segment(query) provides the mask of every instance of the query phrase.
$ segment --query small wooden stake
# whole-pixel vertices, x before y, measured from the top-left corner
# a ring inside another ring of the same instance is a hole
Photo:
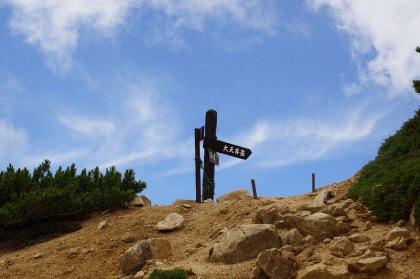
[[[201,203],[201,178],[200,161],[197,160],[200,159],[200,154],[200,129],[195,129],[195,158],[196,158],[195,162],[196,182],[196,203]]]
[[[252,185],[253,195],[254,199],[257,199],[257,195],[256,190],[255,181],[253,178],[251,181]]]
[[[312,192],[315,192],[315,173],[312,173]]]

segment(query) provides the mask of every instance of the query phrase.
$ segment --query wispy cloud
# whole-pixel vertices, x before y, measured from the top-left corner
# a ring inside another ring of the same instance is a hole
[[[210,20],[218,24],[212,24],[212,28],[225,26],[232,23],[245,29],[257,30],[269,36],[275,33],[276,15],[266,2],[237,0],[214,0],[204,1],[196,0],[178,1],[156,0],[152,1],[138,0],[119,1],[109,0],[93,0],[89,1],[81,0],[66,1],[54,0],[29,1],[17,0],[6,0],[6,3],[12,7],[13,12],[9,25],[15,34],[22,36],[27,43],[38,48],[45,54],[48,64],[54,69],[62,73],[72,68],[72,55],[79,43],[81,35],[85,30],[101,36],[113,36],[116,32],[117,28],[125,24],[130,14],[135,14],[142,20],[142,13],[153,11],[164,16],[157,16],[155,21],[142,25],[142,28],[148,28],[145,33],[150,34],[148,39],[152,42],[164,42],[178,47],[184,44],[183,31],[187,29],[202,32]]]
[[[339,32],[348,36],[353,59],[359,71],[359,84],[363,86],[370,84],[378,85],[387,88],[389,97],[412,94],[411,81],[420,75],[419,67],[420,63],[420,56],[414,50],[420,43],[418,39],[414,34],[418,34],[418,26],[420,26],[420,2],[415,0],[405,1],[380,1],[348,0],[344,1],[330,0],[308,0],[308,4],[317,11],[326,6],[336,21],[336,27]],[[344,85],[344,92],[349,95],[359,92],[357,84]]]
[[[27,147],[27,133],[23,129],[17,128],[10,123],[0,119],[0,157],[3,161],[4,158],[16,158],[22,156]]]
[[[98,120],[87,118],[83,118],[78,116],[72,115],[60,115],[58,118],[61,123],[65,125],[69,129],[81,134],[88,136],[108,136],[113,133],[115,128],[113,123],[109,121],[103,120]]]

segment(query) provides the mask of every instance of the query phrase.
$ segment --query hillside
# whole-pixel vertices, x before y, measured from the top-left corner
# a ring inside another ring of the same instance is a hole
[[[147,276],[154,268],[169,269],[179,267],[191,269],[197,274],[196,278],[259,278],[255,274],[256,258],[233,264],[209,262],[209,248],[224,238],[226,234],[217,235],[219,231],[225,228],[231,229],[238,225],[251,224],[258,210],[269,206],[288,207],[291,213],[295,213],[313,204],[315,196],[323,190],[330,189],[335,197],[328,200],[328,204],[334,204],[346,199],[345,194],[356,177],[340,183],[326,186],[313,193],[290,197],[264,197],[257,200],[250,199],[208,204],[191,204],[191,207],[180,205],[135,207],[130,205],[127,209],[93,213],[90,219],[83,222],[80,230],[43,243],[11,252],[0,251],[0,278],[76,278],[80,279],[121,277],[121,269],[118,262],[120,255],[136,243],[151,238],[164,238],[171,243],[172,256],[168,259],[146,265],[142,269]],[[311,245],[307,244],[290,248],[295,255],[301,269],[319,263],[323,263],[328,266],[347,265],[361,258],[361,254],[370,252],[375,255],[385,255],[389,260],[386,267],[373,274],[349,272],[348,277],[332,277],[330,278],[420,278],[420,247],[419,232],[406,225],[399,223],[410,231],[409,245],[400,251],[385,247],[385,234],[398,225],[392,222],[385,224],[375,222],[375,218],[370,216],[369,212],[355,214],[350,211],[345,214],[350,218],[340,218],[348,224],[349,231],[341,235],[347,236],[362,234],[369,237],[369,242],[354,243],[354,249],[352,253],[343,257],[332,254],[332,242],[324,241]],[[182,228],[176,231],[161,233],[155,225],[171,213],[177,213],[183,216],[185,220]],[[127,243],[121,240],[126,232],[134,238],[133,242]],[[278,232],[284,241],[290,230],[279,228]],[[98,224],[105,220],[108,225],[103,229],[98,229]],[[373,226],[369,229],[363,229],[369,219]],[[135,278],[131,275],[125,278]]]

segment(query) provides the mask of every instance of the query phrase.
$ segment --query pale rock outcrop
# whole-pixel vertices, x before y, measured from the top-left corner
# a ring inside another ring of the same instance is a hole
[[[136,196],[132,202],[130,203],[134,206],[138,207],[147,206],[151,206],[151,202],[146,196],[142,195],[140,196]]]
[[[349,265],[349,270],[355,272],[370,273],[374,273],[378,271],[386,266],[388,262],[388,258],[386,256],[382,256],[380,257],[371,257],[363,259],[361,259],[356,262]]]
[[[319,263],[314,265],[309,266],[298,271],[296,279],[319,279],[323,278],[328,279],[347,279],[349,276],[348,268],[346,264],[341,264],[332,266],[328,266],[322,263]]]
[[[157,229],[161,231],[166,231],[177,230],[181,228],[184,220],[184,218],[180,215],[176,213],[171,213],[166,217],[164,221],[161,221],[157,223]]]
[[[252,197],[250,193],[244,188],[236,190],[232,191],[231,191],[227,193],[216,198],[217,202],[231,201],[242,200],[252,199]]]
[[[319,205],[326,204],[327,200],[333,196],[331,191],[327,189],[326,190],[322,190],[315,198],[313,202],[313,205]]]
[[[336,237],[332,240],[330,244],[331,250],[331,254],[338,257],[344,257],[352,253],[354,249],[354,245],[348,238],[344,236],[339,236],[341,237]]]
[[[252,223],[257,224],[273,224],[277,221],[279,221],[283,220],[283,215],[290,213],[290,209],[286,206],[274,205],[269,205],[259,208],[256,213],[256,214],[253,218]]]
[[[269,278],[278,279],[285,279],[294,278],[298,265],[292,253],[288,253],[281,249],[273,248],[263,252],[258,255],[257,260],[257,265],[259,266],[262,273]]]
[[[153,239],[144,240],[138,243],[131,247],[124,253],[120,256],[119,261],[123,276],[131,274],[136,274],[149,260],[164,259],[172,255],[171,250],[171,245],[167,240],[158,238],[151,238]]]
[[[271,248],[279,248],[281,244],[276,228],[272,225],[266,224],[254,224],[250,225],[240,225],[235,227],[228,231],[224,239],[217,243],[209,249],[209,260],[217,262],[222,262],[228,264],[244,261],[256,257],[261,252]]]

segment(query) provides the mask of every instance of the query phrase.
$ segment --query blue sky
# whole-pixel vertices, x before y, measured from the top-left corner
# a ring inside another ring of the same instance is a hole
[[[316,173],[316,186],[323,186],[349,178],[375,157],[378,148],[385,138],[394,133],[419,109],[420,97],[414,92],[410,81],[420,78],[420,55],[413,50],[420,44],[418,35],[420,1],[337,1],[329,0],[298,1],[214,0],[203,1],[131,0],[125,1],[103,0],[1,0],[0,5],[0,169],[5,170],[8,164],[33,169],[45,159],[51,160],[53,170],[75,163],[78,169],[100,167],[104,170],[114,164],[120,172],[130,167],[135,170],[137,178],[146,181],[149,187],[143,192],[155,204],[169,204],[178,198],[195,199],[194,148],[194,129],[203,126],[207,109],[215,109],[218,113],[217,139],[250,148],[254,153],[245,161],[220,154],[220,166],[216,168],[216,197],[229,191],[245,187],[251,191],[251,179],[256,179],[257,193],[262,196],[284,196],[302,194],[311,190],[311,174]]]

